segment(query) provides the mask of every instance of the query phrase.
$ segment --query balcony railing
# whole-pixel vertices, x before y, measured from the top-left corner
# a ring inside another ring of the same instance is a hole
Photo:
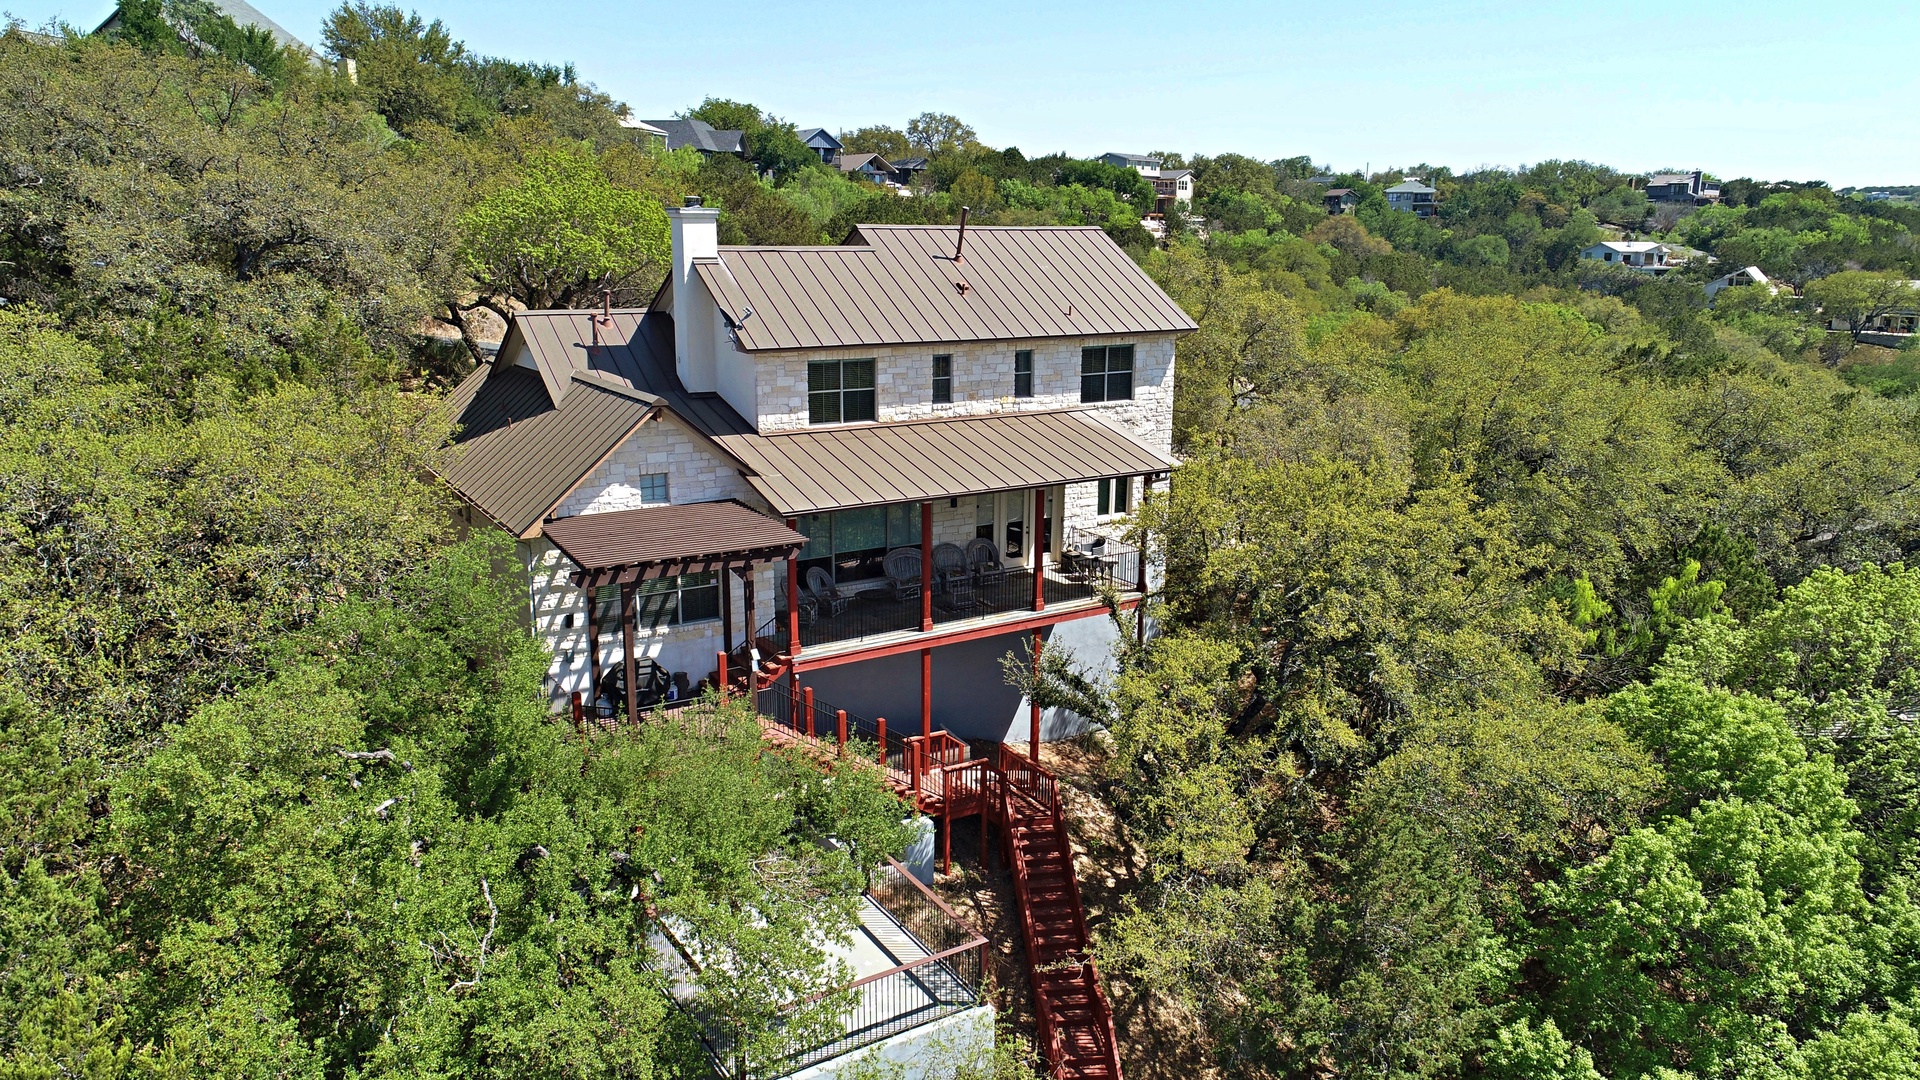
[[[721,1075],[746,1080],[774,1080],[897,1036],[918,1027],[984,1004],[985,938],[967,926],[940,898],[892,859],[876,875],[862,906],[859,931],[880,951],[898,962],[893,967],[864,976],[845,987],[854,1004],[841,1016],[838,1035],[825,1039],[799,1038],[760,1061],[742,1062],[703,1033],[707,1049]]]
[[[859,641],[922,629],[922,600],[918,597],[898,599],[884,586],[860,591],[842,585],[843,605],[822,603],[805,594],[801,606],[800,642],[803,650],[832,644]],[[1046,607],[1094,599],[1105,585],[1124,593],[1141,590],[1142,562],[1138,550],[1077,527],[1068,527],[1060,560],[1044,568],[1042,587]],[[1032,609],[1034,594],[1033,571],[1014,567],[1001,572],[931,583],[933,623],[938,627]],[[780,651],[788,651],[788,624],[783,607],[759,630],[759,636],[774,643]]]

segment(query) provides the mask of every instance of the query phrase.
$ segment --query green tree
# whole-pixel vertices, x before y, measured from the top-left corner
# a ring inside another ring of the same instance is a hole
[[[595,306],[605,292],[623,307],[645,303],[664,275],[670,255],[666,215],[656,199],[611,183],[590,153],[555,150],[529,158],[510,183],[481,198],[461,219],[463,264],[480,289],[480,303],[506,319],[516,305],[534,309]]]
[[[1920,288],[1893,273],[1862,271],[1843,271],[1810,283],[1806,287],[1804,296],[1822,318],[1844,324],[1856,343],[1870,329],[1875,320],[1890,312],[1920,307]]]

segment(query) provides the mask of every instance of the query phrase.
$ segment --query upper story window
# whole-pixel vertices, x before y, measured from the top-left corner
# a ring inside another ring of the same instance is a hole
[[[1101,517],[1128,513],[1130,509],[1130,499],[1132,483],[1131,476],[1097,480],[1096,497],[1096,514]]]
[[[1017,350],[1014,355],[1014,388],[1013,393],[1015,397],[1034,397],[1033,374],[1033,350]]]
[[[665,472],[647,474],[640,476],[636,485],[642,500],[648,503],[669,503],[669,476]]]
[[[951,403],[953,399],[953,364],[951,355],[943,354],[932,357],[932,381],[931,390],[933,403]]]
[[[1086,346],[1082,351],[1082,401],[1087,403],[1133,399],[1133,375],[1134,345]]]
[[[875,387],[875,361],[871,359],[815,361],[808,364],[809,402],[809,424],[827,424],[874,420],[876,416]]]

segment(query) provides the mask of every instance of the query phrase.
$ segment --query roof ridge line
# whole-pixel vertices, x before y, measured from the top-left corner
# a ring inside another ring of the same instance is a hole
[[[570,378],[592,387],[632,399],[643,404],[652,405],[664,405],[664,399],[657,395],[635,388],[596,371],[575,369],[570,374]]]

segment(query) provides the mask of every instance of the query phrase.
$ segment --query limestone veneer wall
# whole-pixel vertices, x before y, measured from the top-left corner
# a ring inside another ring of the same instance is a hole
[[[754,354],[757,370],[757,426],[762,433],[808,428],[807,366],[810,361],[873,358],[876,362],[876,414],[881,422],[1081,407],[1081,347],[1088,345],[1132,344],[1135,348],[1134,400],[1090,406],[1148,446],[1162,452],[1170,452],[1173,402],[1174,336],[1168,333],[1127,337],[1021,340],[979,344],[925,345],[764,352]],[[949,405],[931,403],[932,357],[937,354],[953,355],[953,401]],[[1034,352],[1034,396],[1014,398],[1014,353],[1028,348]]]

